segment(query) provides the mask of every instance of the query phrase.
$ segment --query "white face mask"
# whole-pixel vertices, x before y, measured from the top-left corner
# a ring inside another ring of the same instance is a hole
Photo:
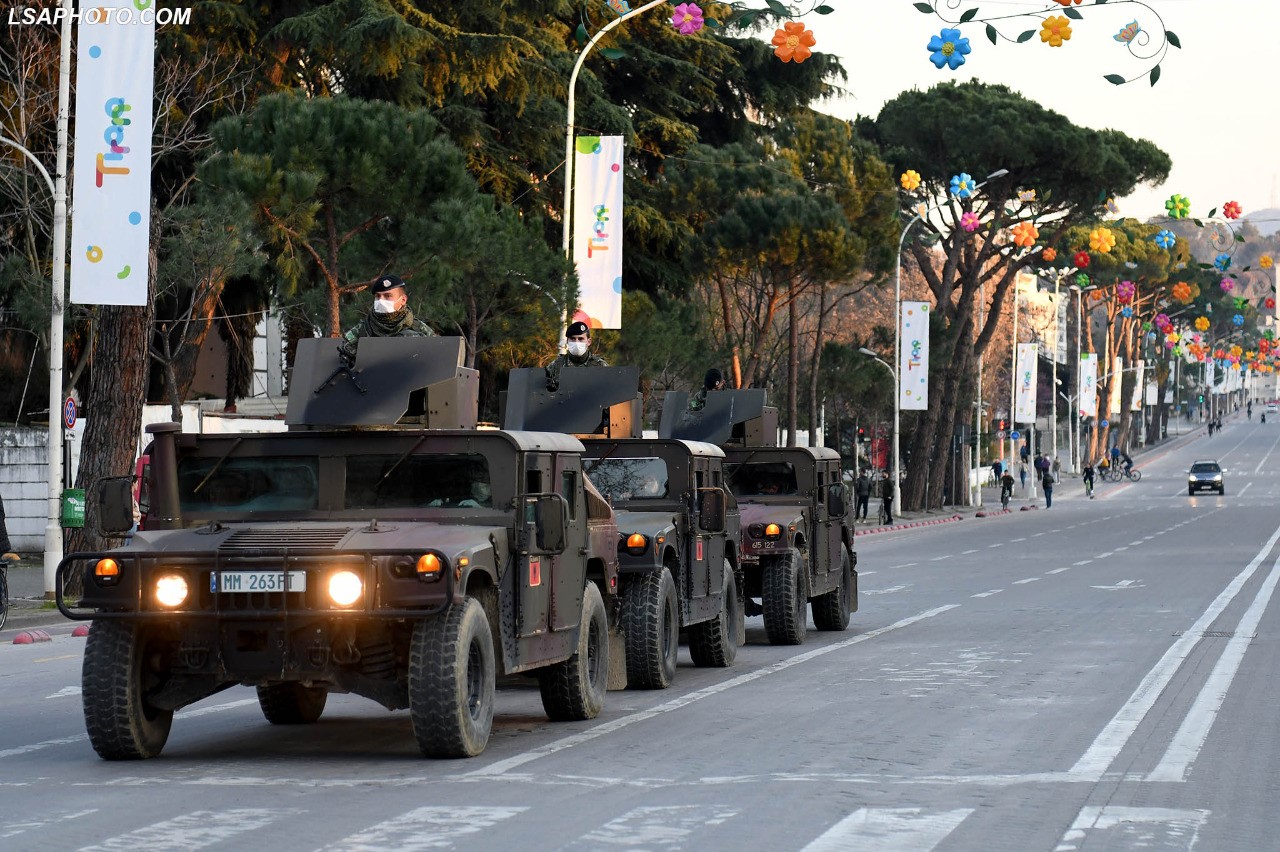
[[[589,347],[589,343],[584,341],[569,341],[567,344],[569,354],[575,357],[581,357],[587,353]]]
[[[396,309],[394,301],[392,300],[378,298],[374,300],[373,309],[375,313],[384,314],[394,313]]]

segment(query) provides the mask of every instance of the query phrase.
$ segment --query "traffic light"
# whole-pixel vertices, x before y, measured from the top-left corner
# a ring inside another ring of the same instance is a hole
[[[1204,395],[1199,393],[1198,398],[1198,403],[1203,403],[1204,401]]]
[[[857,430],[857,439],[858,443],[865,443],[867,439],[866,436],[866,432],[865,428],[859,427]]]

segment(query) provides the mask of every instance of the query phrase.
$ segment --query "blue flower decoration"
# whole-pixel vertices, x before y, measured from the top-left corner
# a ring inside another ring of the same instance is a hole
[[[1121,309],[1121,315],[1126,318],[1131,318],[1133,315],[1133,311],[1130,306],[1126,306]]]
[[[1240,314],[1235,314],[1232,319],[1233,324],[1236,326],[1242,326],[1244,323],[1244,317]]]
[[[1227,271],[1231,264],[1231,258],[1229,254],[1225,253],[1221,253],[1214,259],[1214,265],[1216,269],[1223,272]]]
[[[1176,235],[1171,231],[1167,229],[1163,229],[1156,234],[1153,239],[1158,246],[1164,249],[1172,249],[1176,242]]]
[[[942,69],[945,65],[954,70],[965,63],[965,56],[971,52],[968,38],[961,38],[960,30],[943,28],[938,36],[933,36],[930,40],[927,48],[931,53],[930,59],[938,69]]]
[[[1156,336],[1155,332],[1148,332],[1147,337],[1148,342],[1153,342],[1156,340]]]
[[[973,195],[974,183],[972,176],[967,173],[962,173],[953,176],[950,182],[950,193],[962,199],[968,198]]]

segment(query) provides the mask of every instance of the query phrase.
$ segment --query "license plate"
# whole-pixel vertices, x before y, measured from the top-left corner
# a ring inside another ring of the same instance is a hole
[[[217,573],[217,586],[211,591],[227,593],[303,592],[306,588],[306,571],[283,572],[279,571],[234,571]]]

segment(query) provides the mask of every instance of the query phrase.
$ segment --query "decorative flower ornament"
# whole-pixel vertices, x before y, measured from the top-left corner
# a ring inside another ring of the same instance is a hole
[[[1175,343],[1179,342],[1181,338],[1179,334],[1175,332],[1171,332],[1166,335],[1166,339],[1170,341]]]
[[[1037,195],[1036,190],[1033,188],[1021,191],[1018,194],[1018,200],[1025,203],[1035,202]]]
[[[1127,318],[1131,318],[1133,315],[1133,310],[1131,306],[1126,305],[1122,308],[1120,312],[1122,317]]]
[[[1082,289],[1088,286],[1090,282],[1089,276],[1084,273],[1078,273],[1075,278],[1076,285]]]
[[[1240,314],[1233,314],[1232,321],[1233,325],[1238,327],[1243,326],[1244,322],[1244,317]]]
[[[961,38],[960,29],[943,28],[938,36],[933,36],[926,47],[931,53],[930,59],[938,69],[942,69],[945,65],[954,70],[965,63],[965,56],[971,52],[968,38]]]
[[[975,184],[972,176],[967,173],[960,173],[952,177],[950,184],[950,193],[955,196],[962,199],[966,199],[972,196]]]
[[[1194,321],[1195,328],[1199,331],[1203,332],[1208,330],[1210,326],[1210,322],[1207,317],[1201,316]]]
[[[1167,350],[1173,350],[1176,344],[1175,341],[1170,340],[1166,339],[1164,342],[1164,345]]]
[[[1272,297],[1267,297],[1264,301],[1264,306],[1269,310],[1274,309],[1276,305],[1276,300]]]
[[[970,233],[976,231],[980,225],[979,217],[974,212],[966,212],[961,215],[960,224],[963,230]]]
[[[1179,194],[1174,194],[1165,203],[1166,210],[1171,218],[1177,219],[1188,218],[1190,211],[1190,204],[1189,200],[1186,196]]]
[[[671,22],[674,27],[680,34],[685,35],[696,33],[704,27],[705,21],[702,10],[695,3],[681,3],[675,7]]]
[[[1247,307],[1248,303],[1248,299],[1241,297],[1237,297],[1233,300],[1236,310],[1243,310]]]
[[[1234,220],[1239,218],[1242,213],[1241,205],[1235,201],[1227,201],[1222,208],[1222,213],[1225,218]]]
[[[1038,238],[1039,234],[1038,230],[1034,224],[1030,222],[1021,222],[1011,227],[1011,232],[1013,236],[1015,245],[1022,247],[1029,247],[1033,246]]]
[[[1089,238],[1090,249],[1105,254],[1110,252],[1116,243],[1116,239],[1110,229],[1103,227],[1091,230]]]
[[[1101,289],[1096,289],[1091,292],[1091,300],[1101,302],[1105,297],[1105,292]]]
[[[1057,257],[1057,253],[1055,249],[1051,247],[1046,247],[1042,253],[1042,259],[1047,263],[1051,263],[1055,261]]]
[[[1080,250],[1073,256],[1073,265],[1081,269],[1086,268],[1090,265],[1091,257],[1087,251]]]
[[[1151,332],[1153,324],[1150,322],[1142,322],[1142,330],[1145,332]]]
[[[1154,236],[1154,241],[1160,248],[1169,249],[1175,245],[1176,241],[1176,235],[1171,231],[1167,229],[1163,229]]]
[[[1217,255],[1213,262],[1214,267],[1220,271],[1225,272],[1231,265],[1231,256],[1225,252]]]
[[[1230,293],[1234,286],[1234,279],[1227,277],[1220,280],[1220,287],[1223,293]]]
[[[1116,286],[1116,297],[1118,302],[1123,305],[1129,304],[1134,298],[1136,291],[1136,287],[1131,281],[1126,280],[1119,282]]]
[[[1146,336],[1148,342],[1154,342],[1157,336],[1155,332],[1148,332]]]
[[[1189,285],[1184,282],[1177,282],[1172,288],[1172,294],[1175,299],[1184,303],[1190,300],[1191,296],[1191,289]]]
[[[907,169],[900,177],[899,181],[903,189],[909,192],[916,190],[921,184],[921,175],[913,169]]]
[[[1259,266],[1264,269],[1270,269],[1274,264],[1273,258],[1268,254],[1264,254],[1259,259]]]
[[[1054,0],[1064,7],[1070,7],[1072,0]],[[1078,5],[1083,1],[1081,0],[1073,0]]]
[[[774,54],[784,62],[792,62],[801,63],[810,57],[812,53],[810,49],[816,45],[816,40],[813,33],[802,22],[786,21],[783,29],[776,30],[770,43],[775,47]]]
[[[1049,16],[1045,20],[1040,33],[1041,41],[1048,44],[1052,47],[1061,47],[1063,43],[1071,38],[1072,32],[1069,19],[1064,16]]]
[[[1161,329],[1164,329],[1171,324],[1170,318],[1164,313],[1159,313],[1154,319],[1155,326]]]

